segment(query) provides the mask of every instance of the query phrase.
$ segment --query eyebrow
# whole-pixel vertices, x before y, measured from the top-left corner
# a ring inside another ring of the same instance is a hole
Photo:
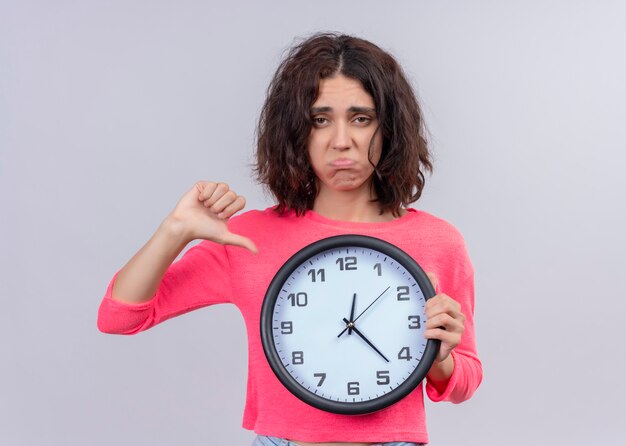
[[[369,107],[355,106],[351,106],[348,110],[348,112],[353,113],[374,113],[377,111],[373,108]],[[322,107],[312,107],[311,112],[314,114],[321,113],[325,113],[333,111],[333,108],[328,106],[324,106]]]

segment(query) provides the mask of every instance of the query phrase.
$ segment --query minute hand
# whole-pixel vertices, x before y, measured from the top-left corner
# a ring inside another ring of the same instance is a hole
[[[367,339],[351,322],[344,318],[343,317],[343,321],[350,326],[351,326],[352,330],[360,337],[377,353],[387,362],[389,362],[389,361],[385,355],[372,344],[372,342]]]
[[[389,286],[369,305],[353,320],[350,322],[356,322],[371,306],[387,292],[390,288],[390,286]],[[339,337],[348,330],[347,326],[337,337]]]

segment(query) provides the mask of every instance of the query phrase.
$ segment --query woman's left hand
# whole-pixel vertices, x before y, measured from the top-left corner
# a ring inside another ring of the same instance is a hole
[[[440,293],[430,299],[426,302],[425,311],[427,318],[424,335],[428,339],[437,339],[441,341],[441,345],[435,362],[442,362],[448,358],[451,352],[460,342],[465,326],[465,317],[459,303],[444,293]],[[432,274],[428,274],[435,290],[437,286],[437,280]]]

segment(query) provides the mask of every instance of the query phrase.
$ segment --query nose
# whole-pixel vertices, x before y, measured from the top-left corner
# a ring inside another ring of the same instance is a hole
[[[332,148],[336,150],[342,151],[346,150],[350,148],[352,143],[350,134],[349,127],[346,123],[342,122],[338,122],[334,127],[332,142]]]

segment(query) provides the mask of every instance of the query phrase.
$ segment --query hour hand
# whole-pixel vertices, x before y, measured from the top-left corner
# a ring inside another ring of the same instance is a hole
[[[343,318],[343,320],[347,325],[348,328],[351,329],[360,337],[375,351],[387,362],[389,362],[389,361],[386,356],[371,343],[356,327],[353,322],[349,321],[345,318]]]
[[[354,316],[356,299],[357,294],[355,293],[354,292],[353,297],[351,310],[350,317],[350,321],[354,320]],[[336,337],[341,337],[346,331],[347,330],[349,335],[351,335],[353,330],[352,326],[348,325],[339,333],[340,334]]]
[[[350,322],[354,322],[359,319],[362,315],[390,289],[390,286],[389,286],[364,309],[359,315],[354,318],[353,318],[351,314]],[[351,332],[351,327],[346,327],[339,333],[337,337],[341,337],[347,330]],[[355,292],[353,299],[353,312],[354,310],[354,305],[356,297],[356,293]]]
[[[352,321],[354,320],[354,316],[356,299],[357,294],[355,293],[354,292],[353,297],[351,311],[349,320]],[[353,326],[352,328],[349,324],[348,329],[348,335],[350,335],[352,334]]]

